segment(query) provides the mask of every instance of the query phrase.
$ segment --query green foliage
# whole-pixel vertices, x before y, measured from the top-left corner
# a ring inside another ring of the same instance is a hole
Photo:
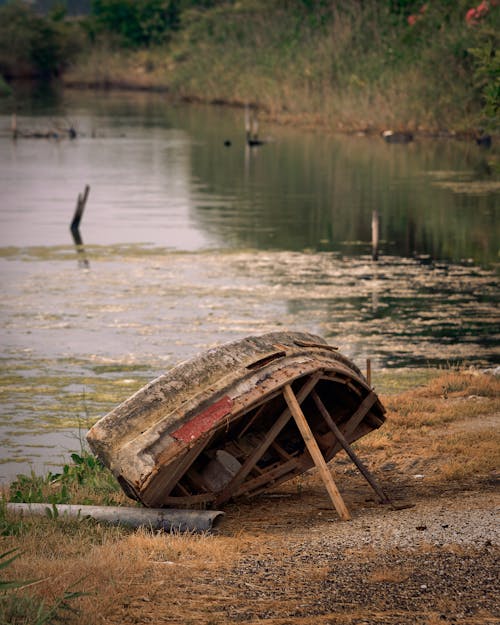
[[[96,33],[102,32],[119,36],[121,44],[127,47],[135,47],[161,44],[168,40],[170,33],[178,28],[180,15],[178,3],[173,0],[146,0],[139,2],[132,0],[93,0],[92,11]]]
[[[32,503],[65,504],[78,501],[78,503],[93,503],[97,500],[106,504],[111,503],[120,491],[119,485],[113,476],[92,454],[83,451],[79,454],[75,453],[71,455],[72,462],[64,465],[61,473],[54,473],[50,472],[44,476],[30,475],[18,475],[16,480],[10,484],[10,501]],[[48,507],[50,517],[56,518],[55,507]]]
[[[75,57],[82,45],[82,40],[80,29],[75,25],[62,21],[60,14],[56,14],[56,20],[37,15],[27,4],[19,0],[15,0],[0,7],[0,73],[7,77],[14,76],[36,76],[49,77],[59,75]]]
[[[468,129],[475,124],[481,107],[491,114],[496,102],[496,88],[490,74],[487,86],[479,87],[481,70],[475,70],[475,61],[469,49],[478,47],[484,39],[484,32],[498,32],[500,7],[491,5],[488,13],[472,25],[465,20],[471,0],[395,0],[333,3],[320,0],[277,0],[271,5],[263,0],[243,0],[237,3],[220,5],[209,11],[186,10],[182,17],[182,30],[172,41],[168,80],[171,91],[213,99],[245,102],[251,100],[269,112],[317,116],[323,121],[349,127],[356,117],[362,128],[380,128],[395,124],[432,132],[441,129]]]
[[[489,40],[479,47],[473,48],[469,50],[474,59],[474,76],[475,84],[480,93],[482,106],[482,116],[480,122],[484,125],[486,129],[494,131],[498,130],[498,117],[500,106],[500,56],[497,48],[493,41]]]

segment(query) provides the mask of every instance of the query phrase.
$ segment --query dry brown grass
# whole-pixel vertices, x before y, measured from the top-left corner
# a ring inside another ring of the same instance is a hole
[[[500,411],[500,380],[493,376],[483,375],[475,375],[471,373],[450,372],[438,377],[422,388],[385,398],[385,403],[388,410],[388,416],[392,429],[420,428],[426,426],[433,426],[460,420],[475,418],[483,414],[489,414]]]
[[[494,376],[464,372],[447,372],[419,388],[382,398],[387,410],[387,421],[379,430],[360,440],[357,446],[363,456],[369,457],[375,465],[390,461],[395,462],[400,470],[411,466],[432,466],[432,480],[464,480],[488,474],[498,469],[500,462],[500,380]]]

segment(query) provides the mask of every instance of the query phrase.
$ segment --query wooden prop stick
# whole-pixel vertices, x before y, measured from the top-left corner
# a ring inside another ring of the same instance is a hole
[[[230,498],[238,487],[240,486],[275,439],[288,422],[291,416],[288,406],[281,414],[270,429],[263,440],[247,458],[242,466],[232,479],[219,494],[216,500],[216,504],[219,505]],[[310,377],[304,384],[298,393],[298,402],[301,403],[307,397],[321,377],[322,372],[318,372]]]
[[[342,520],[350,520],[351,516],[333,479],[327,465],[310,428],[290,385],[286,384],[283,391],[285,399],[310,454],[319,472],[334,506],[337,512]]]
[[[360,404],[355,412],[350,418],[344,428],[343,436],[347,439],[351,436],[374,404],[377,400],[377,396],[374,392],[370,392]],[[331,457],[342,448],[339,442],[337,442],[328,450],[327,457]]]
[[[373,477],[367,468],[355,453],[334,421],[318,395],[314,390],[312,396],[321,414],[342,447],[346,452],[372,488],[378,496],[381,502],[386,504],[391,503],[389,498]]]

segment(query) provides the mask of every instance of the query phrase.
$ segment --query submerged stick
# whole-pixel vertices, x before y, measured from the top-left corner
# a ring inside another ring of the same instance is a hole
[[[142,508],[111,506],[76,505],[41,503],[7,503],[7,510],[22,514],[43,516],[51,514],[76,518],[90,517],[100,522],[137,528],[143,526],[156,530],[161,530],[167,532],[206,532],[211,530],[216,520],[225,514],[221,511]]]
[[[89,185],[86,185],[83,195],[81,194],[78,195],[77,203],[75,213],[72,221],[70,227],[71,231],[78,231],[80,223],[85,207],[90,189]]]

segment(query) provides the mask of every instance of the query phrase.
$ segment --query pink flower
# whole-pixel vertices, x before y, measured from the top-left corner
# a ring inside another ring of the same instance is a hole
[[[412,14],[408,16],[407,21],[410,26],[414,26],[418,19],[418,16]]]
[[[466,22],[470,24],[477,24],[478,20],[486,16],[489,12],[490,6],[488,0],[483,0],[476,8],[472,8],[467,11],[465,18]],[[494,7],[497,2],[494,2]]]
[[[472,23],[476,23],[477,17],[477,12],[476,8],[472,8],[467,11],[465,18],[466,22],[470,24]]]

